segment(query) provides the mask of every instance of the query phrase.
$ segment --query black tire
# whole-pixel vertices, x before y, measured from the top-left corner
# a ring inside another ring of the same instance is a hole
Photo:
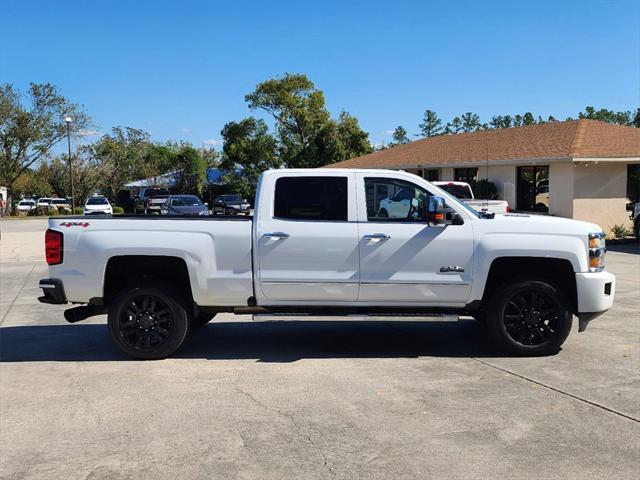
[[[192,329],[198,329],[204,326],[210,322],[214,318],[216,314],[214,313],[210,313],[200,312],[192,319],[191,326]]]
[[[636,220],[634,227],[634,232],[636,239],[637,242],[640,242],[640,219],[638,220]]]
[[[180,294],[170,286],[159,282],[151,282],[144,285],[128,288],[119,293],[110,305],[108,313],[108,325],[111,336],[118,347],[127,354],[135,358],[147,360],[164,358],[174,353],[183,343],[188,334],[191,321],[190,309],[186,307],[186,303]]]
[[[572,324],[572,316],[569,302],[564,294],[559,288],[545,280],[521,280],[504,284],[495,291],[488,304],[486,323],[490,334],[499,345],[510,353],[523,356],[540,356],[556,354],[570,333]]]

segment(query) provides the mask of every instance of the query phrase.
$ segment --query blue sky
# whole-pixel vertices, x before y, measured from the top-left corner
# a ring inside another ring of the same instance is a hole
[[[183,139],[198,145],[219,141],[223,124],[252,114],[243,99],[262,80],[288,72],[306,73],[325,94],[328,107],[335,117],[343,109],[356,115],[374,143],[390,141],[389,131],[400,124],[415,134],[423,111],[428,107],[446,119],[469,110],[479,113],[484,121],[493,114],[530,112],[562,118],[575,114],[589,104],[620,110],[633,109],[640,105],[640,1],[533,1],[341,2],[267,1],[263,2],[145,1],[2,1],[0,40],[0,80],[25,90],[29,82],[54,82],[64,95],[85,106],[102,133],[119,124],[148,130],[154,140]]]

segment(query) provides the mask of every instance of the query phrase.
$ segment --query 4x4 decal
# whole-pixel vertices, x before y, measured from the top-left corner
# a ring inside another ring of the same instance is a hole
[[[70,227],[78,226],[86,228],[91,224],[88,222],[63,222],[59,224],[61,225],[60,226],[69,228]]]

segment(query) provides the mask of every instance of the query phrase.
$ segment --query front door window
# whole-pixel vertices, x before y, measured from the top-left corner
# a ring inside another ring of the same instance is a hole
[[[549,204],[550,200],[549,193],[549,166],[523,166],[518,168],[517,173],[517,210],[522,211],[533,211],[545,213],[549,212]]]

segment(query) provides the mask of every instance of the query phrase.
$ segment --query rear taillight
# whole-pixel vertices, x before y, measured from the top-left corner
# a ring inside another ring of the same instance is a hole
[[[45,234],[45,255],[48,265],[56,265],[62,263],[63,259],[63,233],[54,230],[48,229]]]
[[[506,213],[510,213],[511,211],[510,207],[507,205],[506,209]]]

